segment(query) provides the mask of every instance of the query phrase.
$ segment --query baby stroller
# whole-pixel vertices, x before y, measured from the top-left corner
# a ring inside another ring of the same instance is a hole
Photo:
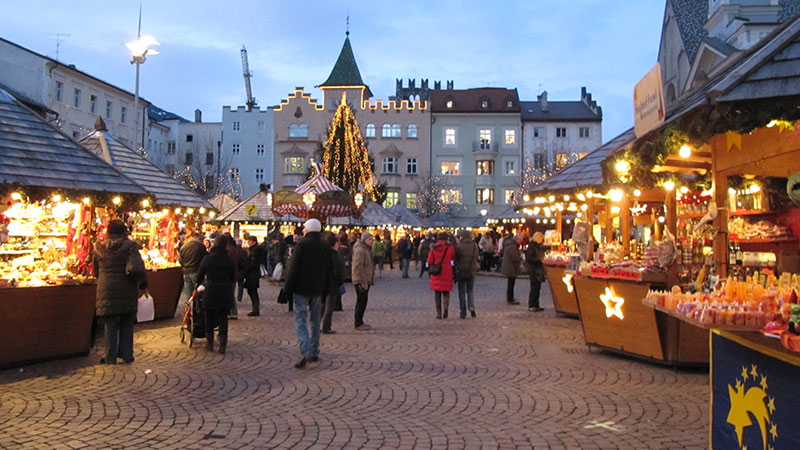
[[[187,333],[188,335],[188,344],[191,349],[195,338],[205,338],[204,317],[202,306],[205,286],[199,285],[193,292],[191,297],[185,302],[183,313],[183,321],[180,333],[181,343],[185,343]]]

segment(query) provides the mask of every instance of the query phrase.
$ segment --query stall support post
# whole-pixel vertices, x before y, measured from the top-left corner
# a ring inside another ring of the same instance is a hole
[[[677,220],[676,199],[676,195],[674,191],[666,190],[665,198],[666,212],[666,227],[673,236],[677,236]]]
[[[605,225],[604,223],[605,228],[606,244],[611,243],[614,239],[613,218],[611,212],[611,203],[608,199],[605,203]]]
[[[586,215],[586,220],[589,225],[589,231],[591,239],[590,242],[594,242],[593,232],[594,218],[595,209],[594,206],[594,199],[589,197],[586,201],[587,206]],[[594,246],[590,244],[588,250],[588,259],[590,262],[593,258]]]
[[[626,257],[630,255],[631,225],[630,220],[630,215],[629,198],[627,194],[624,194],[620,204],[620,219],[622,238],[623,257]]]
[[[561,210],[557,210],[556,215],[556,231],[559,237],[559,239],[563,241],[562,233],[563,229],[562,222],[562,212]]]
[[[714,239],[713,246],[713,253],[717,266],[717,274],[724,278],[727,274],[728,256],[728,228],[729,212],[726,206],[727,202],[728,189],[727,174],[721,171],[717,170],[717,155],[726,149],[720,147],[725,146],[725,141],[718,139],[712,139],[712,171],[714,183],[714,200],[718,208],[718,212],[717,216],[714,220],[714,226],[718,231]]]

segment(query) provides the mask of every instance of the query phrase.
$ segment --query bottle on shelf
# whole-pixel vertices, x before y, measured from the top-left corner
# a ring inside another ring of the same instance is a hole
[[[737,241],[736,246],[736,264],[738,265],[742,265],[743,261],[743,252],[740,245],[739,245]]]
[[[728,244],[728,264],[732,266],[736,264],[736,254],[735,241],[730,241]]]

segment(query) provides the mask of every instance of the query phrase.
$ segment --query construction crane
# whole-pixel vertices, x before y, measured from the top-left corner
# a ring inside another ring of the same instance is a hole
[[[241,51],[241,55],[243,70],[243,74],[245,83],[247,99],[246,105],[247,107],[247,111],[251,111],[256,105],[256,99],[252,95],[250,79],[253,76],[249,69],[247,50],[243,44]]]

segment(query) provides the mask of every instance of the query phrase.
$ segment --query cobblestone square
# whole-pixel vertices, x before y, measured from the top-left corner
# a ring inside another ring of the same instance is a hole
[[[322,335],[321,361],[299,371],[292,366],[299,357],[293,318],[284,305],[276,305],[278,287],[261,282],[262,317],[247,317],[249,298],[239,304],[240,320],[232,322],[227,355],[206,352],[203,341],[191,348],[179,342],[180,319],[136,325],[134,364],[101,366],[96,349],[90,355],[0,371],[0,448],[315,448],[492,449],[527,448],[609,449],[618,448],[707,448],[709,397],[706,370],[674,370],[586,348],[579,320],[555,317],[547,286],[542,288],[544,313],[527,312],[527,279],[517,280],[516,294],[522,305],[505,305],[505,278],[480,275],[475,284],[477,318],[458,319],[457,290],[452,293],[449,319],[437,321],[426,277],[401,279],[399,270],[387,270],[372,289],[365,319],[373,328],[369,331],[353,330],[354,288],[348,284],[344,300],[345,311],[334,313],[335,335]]]

